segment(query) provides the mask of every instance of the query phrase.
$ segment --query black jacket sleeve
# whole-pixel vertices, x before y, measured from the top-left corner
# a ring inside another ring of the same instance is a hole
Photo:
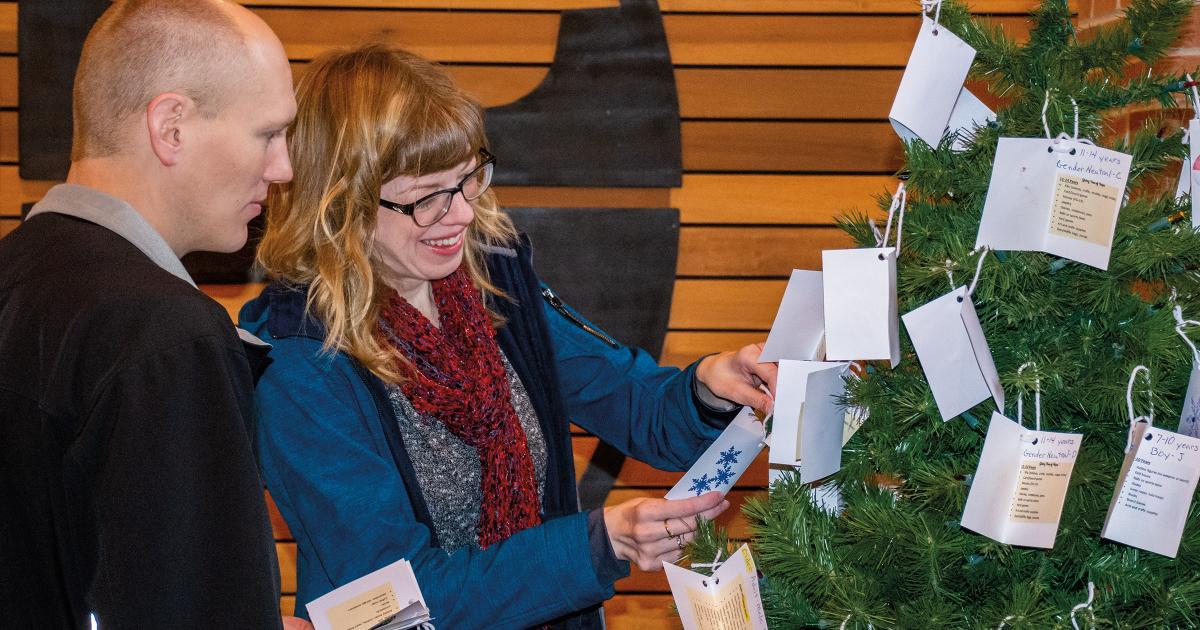
[[[65,485],[81,495],[67,498],[67,506],[90,507],[89,513],[74,514],[70,522],[91,529],[98,551],[87,596],[102,628],[279,628],[279,580],[273,540],[251,441],[252,379],[246,359],[235,339],[211,334],[156,350],[114,371],[95,398],[77,443],[81,456],[69,470],[79,474]]]

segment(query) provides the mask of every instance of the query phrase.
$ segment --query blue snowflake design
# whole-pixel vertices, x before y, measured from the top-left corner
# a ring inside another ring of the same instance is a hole
[[[738,458],[743,452],[732,446],[720,453],[717,463],[718,468],[713,473],[712,479],[707,472],[697,478],[693,478],[689,491],[699,496],[708,491],[717,489],[733,482],[734,478],[732,467],[738,463]]]
[[[698,478],[693,478],[689,491],[695,493],[697,497],[710,490],[712,481],[708,477],[707,472]]]

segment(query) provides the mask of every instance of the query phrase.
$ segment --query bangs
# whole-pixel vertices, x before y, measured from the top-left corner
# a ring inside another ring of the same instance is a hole
[[[482,110],[476,103],[460,93],[445,99],[437,99],[435,94],[427,93],[419,97],[422,102],[411,108],[412,118],[406,126],[410,132],[404,138],[396,138],[394,171],[387,179],[402,175],[417,177],[454,168],[476,157],[481,149],[486,148],[486,138],[483,126]]]

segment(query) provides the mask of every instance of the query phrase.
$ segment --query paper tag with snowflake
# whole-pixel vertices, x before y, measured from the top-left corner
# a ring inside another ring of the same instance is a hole
[[[666,499],[682,499],[697,496],[712,491],[718,491],[723,495],[728,492],[763,449],[764,430],[763,425],[757,418],[752,408],[744,407],[731,423],[690,468],[684,476],[666,495]]]
[[[731,557],[724,561],[708,576],[664,561],[663,566],[684,630],[768,630],[759,588],[757,570],[748,546],[744,543]]]

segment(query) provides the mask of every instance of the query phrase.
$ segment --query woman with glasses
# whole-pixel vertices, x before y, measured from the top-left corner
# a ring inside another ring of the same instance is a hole
[[[563,315],[549,304],[530,265],[529,243],[517,235],[488,185],[503,161],[487,152],[481,109],[438,66],[402,51],[370,46],[323,57],[312,62],[297,88],[298,114],[288,138],[295,173],[291,184],[273,191],[258,260],[276,281],[241,312],[241,324],[272,344],[272,363],[257,386],[258,434],[263,478],[298,543],[297,612],[319,595],[403,558],[410,561],[438,627],[602,627],[599,606],[634,561],[644,570],[660,570],[662,561],[675,561],[692,536],[697,517],[713,518],[729,506],[716,492],[680,501],[643,498],[581,514],[577,505],[569,420],[658,468],[685,470],[745,403],[768,408],[771,398],[758,387],[774,381],[774,366],[756,364],[758,346],[704,358],[684,370],[660,367],[644,352],[606,342],[576,314]]]

